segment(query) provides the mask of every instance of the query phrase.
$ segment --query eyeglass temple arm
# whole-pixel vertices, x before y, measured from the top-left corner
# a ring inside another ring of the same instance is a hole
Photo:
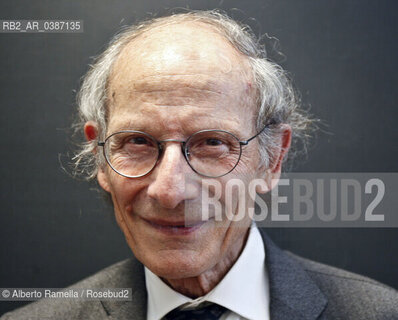
[[[97,145],[100,146],[102,146],[102,148],[105,144],[106,143],[102,141],[98,141]]]
[[[238,142],[242,145],[246,145],[252,140],[258,136],[268,127],[272,125],[277,124],[277,122],[273,119],[271,120],[256,134],[250,138],[246,140],[242,141],[240,141]]]

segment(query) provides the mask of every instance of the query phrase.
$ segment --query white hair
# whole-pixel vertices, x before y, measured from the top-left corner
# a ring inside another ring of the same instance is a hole
[[[212,26],[214,30],[226,39],[239,52],[248,60],[253,76],[256,93],[257,115],[256,128],[259,132],[265,125],[271,121],[276,124],[270,126],[259,135],[260,153],[263,164],[267,167],[272,157],[272,152],[279,146],[277,138],[283,124],[290,125],[293,135],[293,142],[289,154],[291,155],[305,148],[307,139],[313,122],[300,107],[300,100],[285,71],[278,65],[267,58],[266,50],[248,26],[235,21],[223,13],[217,10],[209,11],[192,11],[148,20],[126,28],[114,36],[106,50],[96,58],[95,62],[84,77],[83,82],[77,97],[78,109],[78,117],[74,124],[74,129],[81,132],[86,122],[91,121],[97,125],[99,139],[104,140],[107,129],[107,113],[108,81],[114,64],[124,47],[134,39],[146,32],[158,27],[182,23],[188,21],[196,21]],[[79,149],[73,158],[74,170],[75,175],[83,176],[89,179],[96,176],[98,168],[103,162],[103,158],[98,152],[94,152],[97,147],[97,141],[79,143]]]

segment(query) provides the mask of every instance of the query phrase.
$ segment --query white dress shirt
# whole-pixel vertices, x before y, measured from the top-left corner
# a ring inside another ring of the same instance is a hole
[[[263,241],[259,231],[255,224],[253,223],[245,246],[241,254],[235,263],[222,280],[209,292],[205,295],[194,299],[192,299],[177,292],[164,283],[160,278],[145,267],[145,271],[146,285],[148,297],[147,312],[147,320],[159,320],[172,310],[183,305],[186,308],[192,308],[205,301],[216,303],[228,309],[220,318],[222,320],[269,320],[269,289],[268,278],[265,265],[265,254]]]

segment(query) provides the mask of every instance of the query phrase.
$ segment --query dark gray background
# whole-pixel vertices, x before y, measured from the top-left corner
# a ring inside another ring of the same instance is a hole
[[[8,0],[0,2],[0,19],[84,19],[84,34],[0,34],[0,92],[1,218],[0,287],[64,287],[112,263],[129,256],[130,252],[112,217],[112,210],[93,189],[95,185],[73,180],[60,169],[59,156],[67,162],[66,154],[70,148],[68,128],[74,108],[74,90],[78,88],[80,78],[85,72],[91,56],[98,54],[111,36],[122,26],[152,13],[163,12],[168,8],[188,6],[195,9],[223,8],[233,16],[251,24],[257,33],[266,33],[280,39],[280,48],[287,58],[281,63],[292,75],[306,105],[310,105],[313,113],[328,125],[317,136],[307,160],[297,161],[293,170],[316,172],[397,172],[397,57],[396,1],[352,0],[272,1],[268,0],[220,1],[162,1],[158,0],[114,1],[24,1]],[[369,276],[397,288],[398,284],[398,229],[273,229],[268,232],[280,246],[307,257]],[[0,306],[0,314],[20,304],[4,301]]]

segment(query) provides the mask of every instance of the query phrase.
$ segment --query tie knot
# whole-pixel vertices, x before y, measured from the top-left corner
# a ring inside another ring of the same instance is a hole
[[[187,310],[175,309],[170,312],[165,316],[164,320],[214,320],[219,319],[221,315],[225,312],[226,308],[223,307],[217,304],[212,303],[204,307],[200,307],[196,309]]]

